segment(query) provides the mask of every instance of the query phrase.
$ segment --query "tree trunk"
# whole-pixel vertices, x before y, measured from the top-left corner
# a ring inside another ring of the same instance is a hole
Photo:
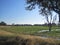
[[[60,24],[60,13],[59,15],[59,26]]]
[[[50,23],[48,24],[49,28],[49,32],[51,32],[52,24]]]

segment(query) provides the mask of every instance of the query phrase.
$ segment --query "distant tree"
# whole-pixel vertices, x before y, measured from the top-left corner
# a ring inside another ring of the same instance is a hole
[[[23,26],[33,26],[30,24],[23,24]]]
[[[54,26],[57,24],[53,23],[51,24]]]
[[[45,23],[44,26],[47,26],[49,24]]]
[[[16,24],[12,23],[12,27],[13,26]]]
[[[34,26],[41,26],[41,24],[34,24]]]
[[[0,25],[8,25],[6,23],[2,21],[1,23],[0,21]]]
[[[52,11],[56,12],[59,16],[59,23],[60,21],[60,0],[26,0],[26,2],[28,5],[26,9],[29,10],[35,9],[36,5],[37,7],[38,5],[39,11],[41,14],[45,12],[42,11],[48,11],[46,12]]]

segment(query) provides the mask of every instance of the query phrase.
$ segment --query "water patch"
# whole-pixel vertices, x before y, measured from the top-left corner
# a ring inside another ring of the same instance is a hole
[[[53,37],[42,35],[44,36],[39,36],[44,39],[50,38],[54,38]],[[42,31],[38,31],[38,33],[47,32],[49,32],[49,30],[40,30]],[[50,30],[53,31],[60,31],[60,29],[55,29],[57,30]],[[55,40],[60,40],[60,38],[55,38]],[[59,34],[59,36],[60,36],[60,35]]]
[[[38,33],[44,32],[48,32],[50,30],[40,30],[42,31],[38,31]]]
[[[49,30],[40,30],[42,31],[38,31],[38,33],[44,32],[48,32]],[[60,29],[55,29],[57,30],[50,30],[52,31],[60,31]]]

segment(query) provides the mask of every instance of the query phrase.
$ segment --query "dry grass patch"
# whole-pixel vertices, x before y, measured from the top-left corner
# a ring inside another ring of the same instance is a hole
[[[34,45],[59,45],[60,43],[60,41],[50,38],[44,39],[39,36],[35,36],[27,35],[20,35],[20,37],[21,37],[25,40],[27,40],[27,43],[25,44]]]
[[[14,33],[9,32],[1,30],[0,31],[0,35],[13,35]]]
[[[46,39],[40,38],[40,36],[36,36],[26,35],[20,34],[16,34],[15,38],[14,36],[12,37],[2,37],[2,40],[0,42],[1,45],[60,45],[60,42],[56,41],[57,40],[51,39],[52,38]],[[1,38],[1,37],[0,36],[0,38]]]

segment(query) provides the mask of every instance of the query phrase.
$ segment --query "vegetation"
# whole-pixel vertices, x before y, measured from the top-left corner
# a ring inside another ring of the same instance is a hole
[[[52,26],[52,30],[55,30],[49,33],[49,32],[41,32],[41,33],[38,33],[39,31],[42,31],[42,30],[48,30],[48,26],[0,26],[0,31],[1,31],[1,33],[3,33],[6,32],[5,35],[7,32],[10,32],[9,34],[11,33],[15,33],[16,34],[36,35],[37,36],[37,35],[45,35],[45,34],[49,36],[51,36],[51,35],[56,37],[56,36],[60,38],[60,36],[57,36],[58,35],[60,34],[60,31],[55,31],[56,29],[60,29],[58,26]],[[3,30],[4,32],[2,32]],[[8,31],[6,32],[6,31]],[[52,33],[50,34],[50,33]],[[2,34],[1,35],[2,35]]]
[[[8,25],[6,23],[2,21],[1,23],[0,21],[0,25]]]
[[[51,39],[42,39],[36,36],[23,35],[21,36],[9,36],[11,37],[5,36],[0,36],[0,45],[60,45],[59,41],[60,43],[60,41],[55,40]]]
[[[49,28],[46,26],[0,26],[0,45],[60,45],[60,41],[50,38],[45,39],[43,38],[39,38],[41,37],[37,35],[36,37],[35,34],[39,34],[36,32],[43,30],[47,30]],[[41,33],[38,35],[43,34],[48,34],[50,36],[52,34],[53,35],[55,35],[57,33],[54,34],[52,31],[51,34],[48,33]],[[51,28],[53,29],[54,29],[54,30],[58,28],[59,27],[54,26],[56,27]],[[60,33],[59,32],[59,34],[60,34]],[[32,34],[32,35],[31,36],[31,34]],[[33,37],[33,35],[34,35],[34,36]]]
[[[2,30],[10,32],[16,33],[29,34],[33,34],[38,31],[43,30],[47,30],[49,28],[46,26],[0,26],[0,30]]]
[[[35,9],[36,6],[38,6],[40,15],[41,14],[46,17],[46,19],[48,23],[49,31],[51,31],[52,24],[51,23],[54,23],[52,22],[53,18],[52,17],[53,17],[53,12],[58,13],[59,14],[59,24],[60,24],[60,6],[59,5],[60,5],[60,1],[59,0],[26,0],[26,3],[28,4],[27,8],[26,8],[27,10],[32,10]],[[49,18],[49,16],[51,17]],[[50,19],[50,20],[49,20]]]
[[[50,31],[52,32],[45,31],[47,32],[42,32],[34,34],[36,35],[44,37],[51,38],[58,39],[59,41],[60,37],[60,31]]]
[[[51,10],[53,13],[53,11],[59,14],[59,23],[60,21],[60,0],[26,0],[27,5],[28,3],[27,9],[30,10],[35,9],[36,5],[37,7],[38,5],[39,11],[41,14],[46,14],[42,11],[47,11],[49,14]]]
[[[60,41],[49,38],[50,39],[43,39],[39,37],[41,36],[33,36],[29,35],[17,34],[5,31],[0,31],[0,45],[60,45]],[[1,32],[4,32],[2,36],[1,33]],[[5,35],[5,33],[6,33],[6,34]],[[12,34],[12,35],[11,36],[11,34]]]

